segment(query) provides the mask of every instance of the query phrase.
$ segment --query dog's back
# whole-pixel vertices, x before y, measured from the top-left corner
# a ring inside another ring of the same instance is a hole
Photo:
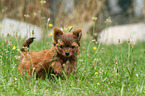
[[[53,50],[54,52],[53,48],[52,48],[48,50],[44,50],[37,52],[33,51],[29,51],[30,44],[33,42],[34,38],[35,37],[33,37],[28,39],[23,43],[23,47],[21,49],[21,53],[20,55],[21,59],[18,70],[20,71],[20,73],[26,76],[26,74],[29,76],[32,76],[35,71],[36,71],[36,75],[37,77],[41,77],[44,78],[44,74],[43,76],[42,71],[48,71],[49,63],[50,62],[52,57],[54,53]],[[24,72],[28,72],[26,73]]]

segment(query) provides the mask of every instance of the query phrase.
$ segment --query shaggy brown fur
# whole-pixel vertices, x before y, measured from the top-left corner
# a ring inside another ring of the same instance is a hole
[[[61,29],[55,28],[54,29],[54,41],[52,46],[51,49],[47,50],[43,50],[38,52],[33,51],[29,51],[24,48],[28,47],[32,43],[34,38],[33,37],[28,39],[23,45],[24,46],[21,50],[22,52],[20,56],[21,58],[20,64],[18,69],[19,69],[21,74],[27,76],[25,75],[32,76],[36,71],[36,76],[39,77],[45,78],[43,72],[54,73],[61,76],[62,75],[62,71],[66,72],[67,76],[69,77],[71,72],[74,71],[74,73],[76,72],[77,62],[77,56],[79,53],[80,44],[80,40],[82,35],[82,31],[83,30],[79,29],[71,33],[65,33],[60,30]]]

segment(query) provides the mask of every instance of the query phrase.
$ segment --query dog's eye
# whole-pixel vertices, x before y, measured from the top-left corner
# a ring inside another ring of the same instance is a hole
[[[63,47],[61,44],[60,46],[61,50]]]
[[[75,48],[75,46],[72,46],[72,48]]]

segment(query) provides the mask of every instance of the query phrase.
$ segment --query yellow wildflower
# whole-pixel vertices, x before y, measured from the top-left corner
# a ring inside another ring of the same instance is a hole
[[[93,50],[96,50],[98,48],[94,47],[93,46]]]
[[[32,34],[34,35],[34,30],[32,30]]]
[[[49,35],[52,36],[53,34],[54,33],[50,32]]]
[[[48,24],[49,27],[53,27],[53,24]]]
[[[16,49],[16,46],[13,46],[13,49]]]
[[[2,25],[0,23],[0,28],[2,28]]]
[[[64,28],[64,31],[67,31],[67,28]]]
[[[120,43],[120,39],[118,39],[119,44]]]
[[[128,43],[130,43],[130,41],[132,40],[128,39]]]
[[[96,76],[98,73],[99,72],[95,72]]]
[[[71,26],[67,27],[69,28],[69,30],[73,27]]]

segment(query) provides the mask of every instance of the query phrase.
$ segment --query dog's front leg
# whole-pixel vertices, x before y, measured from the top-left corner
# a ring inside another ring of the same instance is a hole
[[[53,63],[52,61],[51,68],[53,69],[54,73],[55,73],[61,76],[62,74],[62,66],[60,62],[58,61],[54,61]]]
[[[67,77],[70,77],[70,75],[72,72],[72,70],[75,75],[76,71],[76,67],[77,67],[76,61],[72,61],[67,64],[68,66],[67,73]]]

